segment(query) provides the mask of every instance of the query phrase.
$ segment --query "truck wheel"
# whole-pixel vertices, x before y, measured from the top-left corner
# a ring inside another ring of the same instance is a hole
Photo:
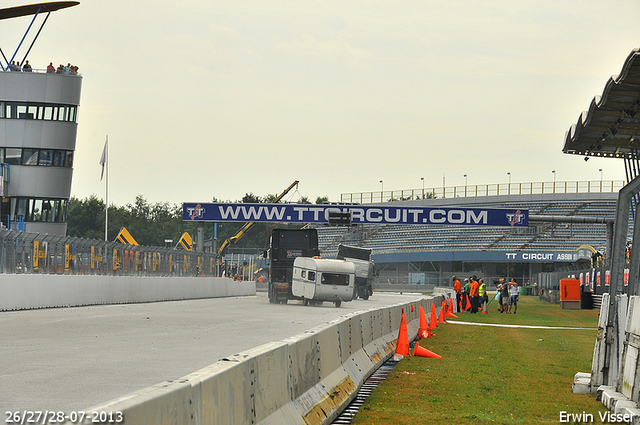
[[[369,299],[369,294],[370,296],[372,291],[368,288],[364,288],[364,294],[362,294],[362,299],[365,300],[365,301]]]
[[[335,304],[336,308],[339,308],[341,305],[341,301],[339,300],[334,302],[336,303]]]

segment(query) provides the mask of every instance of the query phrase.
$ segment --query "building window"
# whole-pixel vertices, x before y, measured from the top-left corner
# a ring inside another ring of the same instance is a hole
[[[0,161],[12,165],[41,166],[47,166],[73,168],[73,151],[46,149],[24,148],[4,148],[0,147]]]
[[[65,158],[65,165],[63,165],[67,168],[72,168],[73,166],[73,160],[74,152],[72,151],[66,151]]]
[[[11,148],[7,148],[5,152],[6,152],[5,157],[5,162],[10,165],[20,165],[22,156],[21,149]]]
[[[22,165],[38,165],[38,150],[36,149],[22,149]]]
[[[43,166],[51,166],[52,164],[53,154],[53,150],[40,150],[39,153],[39,158],[38,165]]]
[[[76,122],[77,116],[77,106],[63,105],[55,105],[42,103],[26,102],[16,102],[2,101],[0,104],[0,118],[11,119],[23,119],[52,121]]]
[[[65,151],[60,150],[56,150],[54,151],[53,152],[53,164],[51,164],[55,167],[60,167],[64,166]]]
[[[66,213],[68,200],[64,199],[29,198],[13,198],[12,201],[13,212],[15,217],[23,217],[25,222],[66,222]]]

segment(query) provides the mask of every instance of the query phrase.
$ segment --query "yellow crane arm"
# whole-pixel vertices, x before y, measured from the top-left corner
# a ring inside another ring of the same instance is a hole
[[[224,252],[231,244],[235,243],[243,237],[246,233],[256,222],[247,222],[235,235],[225,240],[220,247],[218,251],[218,262],[222,264],[222,259]],[[273,202],[276,203],[280,201],[292,188],[296,186],[300,181],[296,180],[287,188],[279,195],[275,198]]]

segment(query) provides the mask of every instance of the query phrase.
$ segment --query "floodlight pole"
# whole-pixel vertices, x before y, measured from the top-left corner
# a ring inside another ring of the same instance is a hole
[[[466,174],[464,174],[465,182],[465,197],[467,197],[468,178],[468,175]]]
[[[108,241],[108,210],[109,206],[108,199],[108,193],[109,171],[109,156],[108,149],[109,151],[108,142],[108,136],[107,134],[105,144],[105,164],[106,168],[105,183],[105,237],[104,241]]]

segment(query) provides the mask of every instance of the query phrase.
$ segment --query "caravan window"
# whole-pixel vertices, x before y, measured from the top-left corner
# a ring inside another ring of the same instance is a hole
[[[308,280],[313,281],[315,281],[316,277],[316,273],[312,271],[309,271],[308,276]]]
[[[323,273],[321,277],[321,284],[333,285],[348,286],[349,284],[349,277],[347,274],[327,273]]]

